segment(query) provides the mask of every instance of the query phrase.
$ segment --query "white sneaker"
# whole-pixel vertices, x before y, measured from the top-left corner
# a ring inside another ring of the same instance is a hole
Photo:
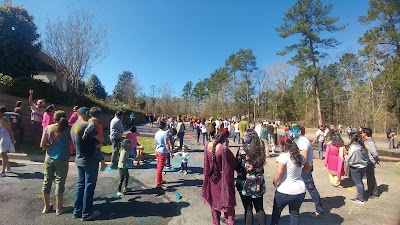
[[[0,177],[5,177],[7,175],[4,173],[0,173]]]
[[[184,175],[187,175],[189,173],[186,171],[185,170]]]

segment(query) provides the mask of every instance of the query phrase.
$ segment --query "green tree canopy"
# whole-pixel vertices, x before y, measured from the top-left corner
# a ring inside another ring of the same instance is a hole
[[[386,46],[385,51],[389,54],[395,54],[400,59],[400,1],[396,0],[370,0],[369,4],[369,8],[366,16],[362,16],[358,19],[361,23],[368,24],[377,21],[378,25],[368,30],[363,36],[359,38],[359,42],[365,46],[361,53],[365,55],[371,53],[371,51],[375,50],[380,47],[381,49]]]
[[[135,83],[133,74],[129,71],[123,71],[123,73],[118,76],[118,80],[113,92],[113,97],[117,100],[121,102],[129,104],[134,105],[136,97],[137,87],[136,83]]]
[[[279,27],[275,29],[283,39],[293,35],[300,34],[301,37],[298,43],[287,46],[285,48],[277,54],[282,55],[295,51],[296,53],[292,58],[290,62],[291,64],[296,65],[301,69],[305,70],[308,67],[314,67],[308,69],[309,73],[313,79],[316,99],[317,103],[318,119],[320,124],[323,124],[318,82],[318,71],[317,64],[321,58],[325,57],[327,54],[319,50],[321,49],[332,48],[336,47],[339,43],[334,37],[321,38],[321,32],[329,32],[331,33],[345,29],[345,25],[341,26],[334,25],[338,22],[339,18],[329,16],[332,8],[332,3],[324,6],[321,0],[303,0],[301,1],[297,1],[295,5],[286,12],[283,19],[284,23]]]
[[[93,74],[89,77],[89,78],[87,82],[86,81],[86,86],[87,94],[91,94],[95,96],[100,99],[105,99],[107,96],[108,95],[105,89],[97,75]]]
[[[28,77],[34,75],[38,69],[38,61],[35,57],[37,52],[41,47],[39,40],[39,33],[37,32],[37,28],[34,22],[34,17],[30,15],[25,8],[18,6],[13,6],[11,3],[7,2],[0,6],[0,73],[6,74],[12,77],[17,77],[21,76]]]

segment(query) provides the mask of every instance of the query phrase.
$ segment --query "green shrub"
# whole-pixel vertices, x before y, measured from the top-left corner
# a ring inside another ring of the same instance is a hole
[[[6,90],[10,89],[13,85],[14,81],[13,81],[12,77],[11,77],[7,75],[0,75],[0,90]]]

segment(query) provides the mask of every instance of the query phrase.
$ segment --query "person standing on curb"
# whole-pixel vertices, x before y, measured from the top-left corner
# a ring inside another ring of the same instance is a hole
[[[78,119],[71,129],[71,136],[76,152],[75,164],[76,164],[78,172],[78,178],[75,195],[73,215],[74,218],[81,218],[82,221],[93,221],[101,214],[97,211],[93,211],[93,198],[98,176],[99,165],[98,157],[96,154],[96,144],[101,143],[104,141],[103,135],[99,134],[96,129],[92,129],[87,135],[86,139],[83,139],[84,132],[88,125],[89,113],[88,115],[89,109],[85,107],[81,107],[78,111]]]
[[[367,193],[371,199],[374,198],[378,198],[379,196],[379,191],[377,185],[375,174],[375,167],[377,163],[378,165],[380,161],[378,155],[375,142],[373,138],[372,137],[372,130],[369,128],[363,128],[362,133],[362,138],[364,139],[364,143],[365,147],[368,151],[369,158],[368,159],[368,165],[367,165],[365,173],[367,178],[367,185],[368,189]]]
[[[308,215],[315,217],[321,217],[325,214],[324,208],[321,201],[320,195],[315,185],[312,174],[313,168],[313,153],[312,146],[309,140],[305,136],[305,127],[296,125],[292,129],[292,133],[295,142],[299,149],[301,154],[306,158],[308,163],[311,165],[311,169],[309,171],[305,171],[302,175],[303,180],[306,186],[306,188],[312,198],[315,205],[316,210]]]
[[[117,169],[118,167],[119,145],[121,141],[124,130],[122,122],[123,112],[118,110],[115,114],[114,118],[111,120],[110,125],[110,138],[112,145],[112,150],[111,163],[110,168],[113,169]]]
[[[40,141],[42,134],[42,123],[43,115],[45,111],[43,107],[45,102],[41,99],[38,100],[36,105],[33,102],[33,91],[31,88],[29,91],[29,102],[31,110],[31,122],[33,126],[32,128],[33,136],[33,143],[37,143],[37,141],[41,142]]]

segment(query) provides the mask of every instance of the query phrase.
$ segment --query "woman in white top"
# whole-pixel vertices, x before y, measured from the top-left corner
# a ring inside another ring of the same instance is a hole
[[[277,170],[274,177],[273,183],[276,189],[273,208],[271,225],[275,225],[279,224],[280,217],[281,213],[286,205],[289,205],[290,221],[290,225],[298,225],[300,221],[299,209],[305,197],[306,191],[305,184],[301,176],[303,170],[310,170],[311,166],[304,157],[300,153],[296,144],[289,139],[287,139],[285,143],[288,152],[280,154],[276,161],[277,161]]]

